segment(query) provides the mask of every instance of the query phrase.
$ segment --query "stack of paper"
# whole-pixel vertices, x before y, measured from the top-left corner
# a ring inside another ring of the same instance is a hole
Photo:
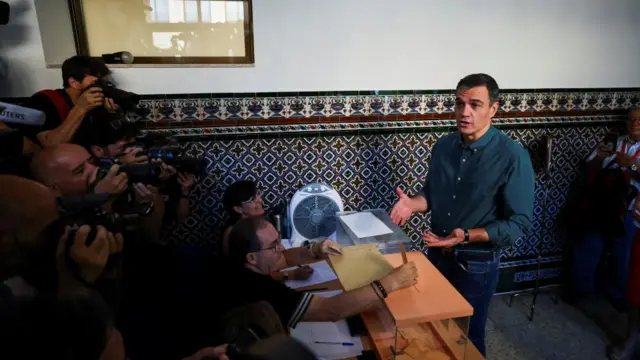
[[[296,327],[290,331],[291,336],[305,344],[318,358],[331,359],[341,359],[355,357],[362,355],[363,347],[360,337],[355,337],[351,336],[346,320],[336,322],[300,322]],[[328,297],[335,296],[343,291],[334,291],[330,292],[314,294],[320,296]]]
[[[341,216],[340,217],[341,220],[356,237],[360,239],[378,236],[382,235],[391,234],[393,231],[377,217],[372,212],[359,212],[357,213]]]
[[[293,289],[319,284],[332,281],[337,279],[337,276],[326,261],[320,261],[309,265],[314,271],[312,275],[306,280],[288,280],[284,283],[289,287]],[[296,267],[291,267],[282,271],[290,271],[296,269]]]

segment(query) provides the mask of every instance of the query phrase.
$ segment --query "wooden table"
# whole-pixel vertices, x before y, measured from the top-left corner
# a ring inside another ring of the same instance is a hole
[[[454,319],[466,319],[474,313],[472,307],[428,260],[421,252],[407,252],[408,261],[415,262],[419,274],[418,283],[414,286],[391,293],[378,307],[361,314],[369,336],[362,336],[364,350],[373,350],[379,359],[393,359],[395,350],[395,359],[406,360],[413,359],[454,360],[480,360],[484,358],[477,349],[466,337],[466,333]],[[302,291],[333,290],[343,289],[338,279],[334,281],[298,289]],[[402,254],[389,254],[384,257],[395,267],[402,265]]]

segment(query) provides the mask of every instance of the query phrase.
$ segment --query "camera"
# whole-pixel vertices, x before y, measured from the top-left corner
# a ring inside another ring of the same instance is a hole
[[[141,98],[140,95],[130,92],[125,91],[117,88],[114,83],[108,80],[102,79],[98,79],[93,85],[92,87],[98,87],[102,89],[105,98],[110,98],[124,111],[129,111],[133,110]]]
[[[120,129],[125,123],[129,122],[126,113],[133,110],[135,108],[141,97],[137,94],[119,89],[110,81],[102,79],[98,79],[93,85],[92,87],[101,88],[105,97],[113,99],[114,103],[120,107],[119,110],[114,113],[109,112],[103,107],[99,107],[94,109],[89,113],[90,121],[95,121],[101,123],[108,123],[115,129]]]
[[[143,150],[138,155],[146,155],[150,159],[158,159],[166,164],[174,167],[178,171],[198,175],[202,173],[206,167],[206,161],[202,158],[189,156],[178,146],[174,139],[168,136],[152,134],[148,134],[137,138],[136,142],[128,145],[128,148],[139,148]]]
[[[128,178],[129,185],[137,183],[141,183],[147,185],[157,185],[161,183],[160,177],[161,173],[161,169],[160,165],[151,163],[141,163],[139,164],[126,164],[120,165],[118,173],[126,173]],[[98,161],[98,173],[96,179],[96,183],[104,178],[108,173],[111,167],[116,164],[115,160],[110,158],[100,158]]]
[[[132,204],[127,201],[123,203],[114,202],[114,212],[106,212],[103,207],[110,199],[110,194],[92,194],[59,197],[57,200],[57,206],[63,223],[72,227],[72,232],[69,236],[69,239],[73,239],[78,228],[84,225],[88,225],[92,227],[86,243],[88,247],[95,239],[97,226],[103,226],[109,231],[115,233],[120,233],[137,230],[137,222],[140,217],[149,215],[153,210],[153,203],[141,204]]]

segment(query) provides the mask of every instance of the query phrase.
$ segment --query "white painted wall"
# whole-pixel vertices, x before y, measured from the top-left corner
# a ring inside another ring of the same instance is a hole
[[[430,89],[453,88],[460,77],[472,72],[486,72],[494,76],[502,88],[633,87],[640,87],[640,0],[539,0],[535,1],[493,0],[328,0],[318,1],[296,0],[254,0],[254,20],[256,65],[250,68],[146,68],[116,69],[115,77],[123,88],[143,94],[174,93],[353,90]],[[14,18],[10,26],[0,29],[1,54],[9,64],[0,70],[0,79],[5,78],[0,96],[26,96],[42,88],[56,88],[61,84],[59,69],[46,69],[40,34],[33,0],[9,0],[13,5],[25,3],[25,12]],[[62,17],[58,26],[46,28],[69,33],[71,25]],[[15,38],[18,31],[24,32],[23,42],[6,40],[7,34]]]

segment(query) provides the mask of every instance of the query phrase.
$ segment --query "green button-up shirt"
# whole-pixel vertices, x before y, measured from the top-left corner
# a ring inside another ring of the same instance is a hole
[[[431,213],[431,229],[438,236],[448,236],[454,228],[470,229],[483,227],[489,235],[490,243],[478,243],[467,245],[474,248],[501,248],[510,246],[515,240],[527,234],[532,225],[534,196],[534,174],[529,154],[522,146],[493,126],[481,138],[470,144],[465,144],[457,131],[439,139],[432,151],[432,158],[423,191]]]

